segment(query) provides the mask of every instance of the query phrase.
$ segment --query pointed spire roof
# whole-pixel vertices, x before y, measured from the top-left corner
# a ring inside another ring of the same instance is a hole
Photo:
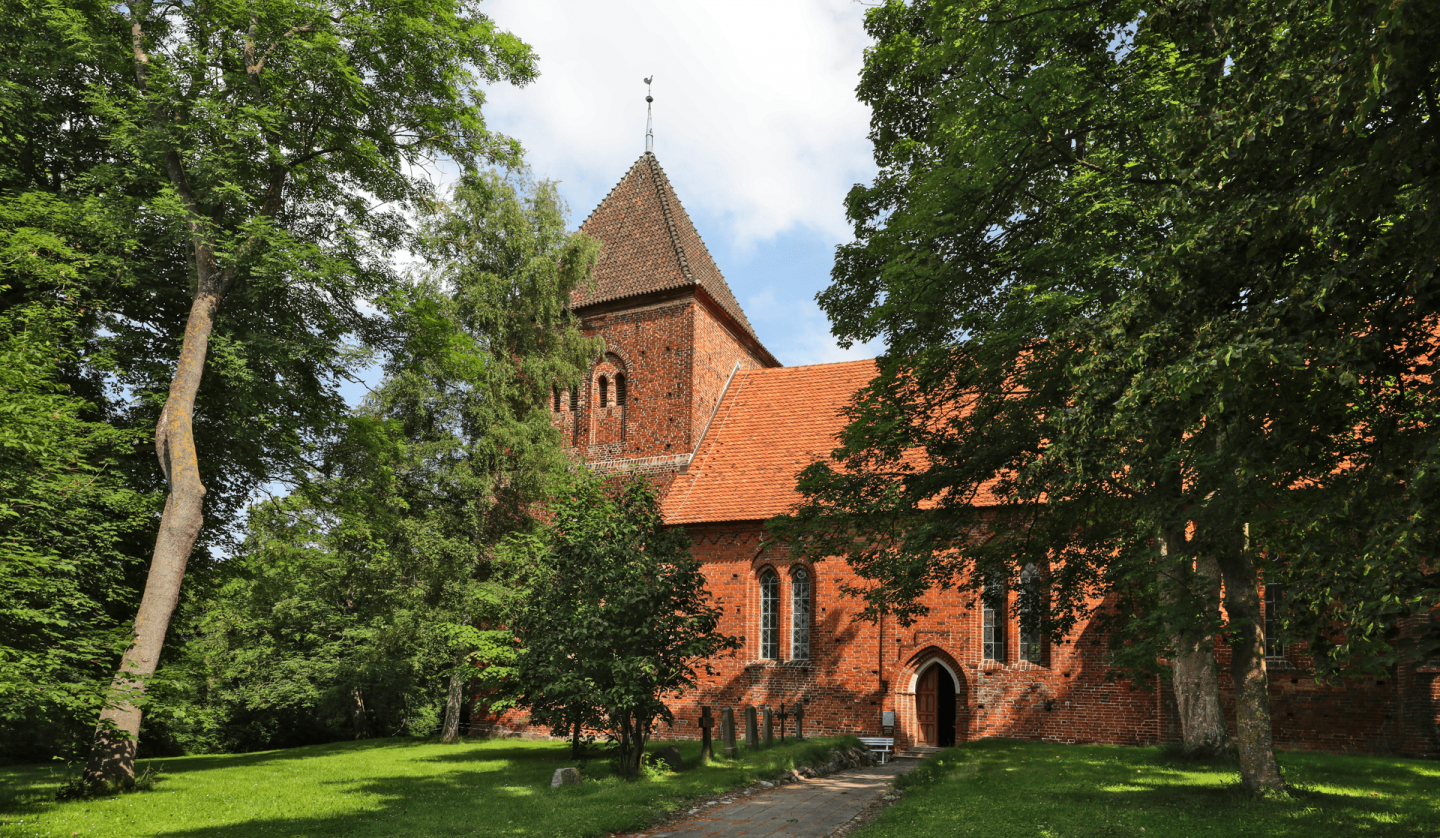
[[[572,296],[573,309],[660,291],[699,286],[753,338],[759,340],[652,152],[645,152],[581,226],[580,230],[602,241],[604,249],[594,272],[595,287],[578,289]]]

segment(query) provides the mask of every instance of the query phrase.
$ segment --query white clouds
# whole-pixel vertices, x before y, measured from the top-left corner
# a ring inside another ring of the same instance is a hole
[[[527,89],[492,88],[486,114],[492,126],[522,140],[537,174],[560,179],[579,221],[644,150],[645,109],[643,77],[654,75],[656,152],[690,212],[711,222],[703,233],[712,247],[750,249],[788,230],[809,229],[836,241],[849,236],[841,202],[851,183],[869,179],[874,171],[867,139],[869,111],[853,97],[867,40],[862,25],[864,7],[849,0],[668,0],[589,0],[490,0],[483,8],[498,23],[532,45],[540,56],[541,80]]]

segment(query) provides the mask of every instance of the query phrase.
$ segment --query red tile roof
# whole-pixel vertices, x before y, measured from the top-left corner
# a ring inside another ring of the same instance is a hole
[[[595,287],[578,289],[572,296],[573,309],[649,293],[702,285],[712,298],[754,338],[755,333],[652,152],[645,152],[581,226],[580,230],[600,240],[605,246],[594,273]]]
[[[838,434],[847,422],[840,411],[878,371],[873,360],[818,365],[759,369],[738,372],[718,407],[709,428],[686,473],[679,476],[668,491],[661,507],[667,524],[764,519],[790,511],[800,496],[796,489],[796,476],[809,464],[828,455],[838,444]]]

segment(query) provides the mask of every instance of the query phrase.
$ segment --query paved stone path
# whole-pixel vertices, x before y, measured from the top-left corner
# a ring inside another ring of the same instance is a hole
[[[913,760],[896,760],[886,765],[842,771],[831,775],[747,795],[742,791],[722,796],[721,802],[703,809],[691,819],[637,834],[635,838],[826,838],[857,815],[882,794],[895,776],[911,769],[918,763]]]

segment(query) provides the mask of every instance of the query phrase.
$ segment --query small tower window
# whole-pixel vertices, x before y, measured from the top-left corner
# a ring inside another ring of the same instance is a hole
[[[1003,662],[1005,658],[1005,609],[1006,589],[1003,580],[992,578],[985,581],[983,597],[983,659]]]
[[[609,403],[609,385],[608,378],[602,375],[599,379],[599,392],[598,407],[603,408],[607,407]]]
[[[778,625],[779,597],[779,577],[773,570],[767,569],[760,576],[761,600],[761,659],[778,659],[779,638]]]
[[[552,395],[553,411],[557,413],[561,411],[561,398],[558,386],[552,386]]]
[[[615,377],[615,389],[616,405],[623,408],[626,404],[627,395],[626,384],[626,376],[622,373],[617,373]]]
[[[810,644],[812,589],[811,581],[806,570],[802,567],[796,567],[792,573],[792,637],[791,660],[807,660],[810,656]]]
[[[580,390],[583,385],[583,382],[577,382],[569,388],[569,407],[572,413],[579,410],[578,403]]]

